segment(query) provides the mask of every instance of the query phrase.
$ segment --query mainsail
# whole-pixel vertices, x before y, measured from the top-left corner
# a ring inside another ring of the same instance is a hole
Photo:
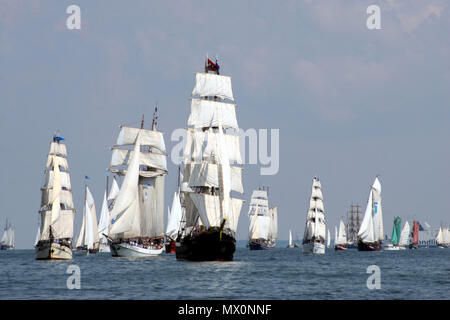
[[[401,219],[400,217],[396,217],[394,220],[393,231],[392,230],[391,243],[394,245],[399,245],[400,241],[401,231]]]
[[[73,201],[66,147],[62,142],[62,138],[55,136],[50,144],[50,150],[48,154],[45,172],[44,186],[41,189],[40,221],[41,221],[39,240],[43,241],[54,239],[71,239],[73,236],[73,228],[75,211]]]
[[[400,235],[399,246],[405,246],[409,245],[410,235],[410,226],[407,220],[404,225]]]
[[[180,228],[180,225],[182,217],[182,209],[180,200],[179,196],[177,192],[175,192],[174,195],[171,210],[168,210],[169,214],[168,215],[168,219],[166,231],[166,235],[172,238],[173,239],[175,239],[178,232]]]
[[[338,232],[335,228],[336,237],[335,241],[335,245],[343,245],[347,243],[346,229],[345,226],[344,222],[341,220],[340,221],[339,226],[339,230]]]
[[[162,133],[155,130],[140,129],[122,126],[115,144],[112,149],[110,171],[124,177],[120,190],[114,183],[108,199],[114,199],[114,204],[109,214],[110,222],[109,236],[113,239],[146,238],[163,237],[164,233],[163,225],[164,213],[164,180],[167,170],[165,145]]]
[[[381,185],[377,177],[376,177],[374,182],[369,193],[369,197],[366,208],[364,216],[358,235],[364,243],[372,243],[378,241],[382,242],[384,233],[383,232],[382,210],[381,203]]]

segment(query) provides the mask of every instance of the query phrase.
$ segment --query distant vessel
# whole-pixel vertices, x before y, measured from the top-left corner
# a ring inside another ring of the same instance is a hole
[[[436,237],[436,242],[438,247],[441,248],[449,248],[450,246],[450,238],[449,229],[447,228],[442,228],[442,225],[439,230],[438,234]]]
[[[353,248],[357,249],[358,236],[358,232],[360,228],[362,221],[362,215],[361,206],[351,204],[350,209],[347,214],[347,247],[348,249]]]
[[[339,232],[335,226],[335,244],[334,249],[337,251],[343,251],[347,250],[347,241],[346,228],[344,223],[341,219],[339,225]]]
[[[72,242],[75,211],[73,201],[67,156],[66,145],[61,142],[65,139],[55,134],[53,140],[50,144],[50,149],[47,160],[45,172],[45,181],[41,191],[42,193],[40,211],[40,219],[41,223],[39,240],[35,246],[36,259],[41,260],[55,259],[62,260],[68,260],[72,259]]]
[[[330,231],[328,228],[327,233],[327,237],[326,242],[327,240],[327,246],[325,247],[329,248],[331,243],[331,240]]]
[[[303,253],[324,254],[325,252],[325,231],[326,229],[324,211],[322,190],[321,189],[321,184],[318,178],[314,177],[313,181],[309,207],[307,215],[305,230],[302,245],[302,249]]]
[[[412,235],[412,240],[409,246],[411,250],[412,249],[418,249],[419,245],[419,222],[415,220],[413,222],[413,231],[411,237]]]
[[[107,238],[110,246],[110,250],[113,257],[147,257],[161,254],[164,249],[164,227],[163,223],[164,217],[164,180],[167,173],[166,150],[162,133],[155,130],[156,116],[154,115],[152,130],[144,129],[144,117],[141,123],[141,128],[121,126],[120,132],[112,151],[110,171],[124,177],[123,181],[110,213],[110,225],[109,234]],[[127,146],[133,148],[127,150]]]
[[[116,178],[113,178],[111,189],[108,193],[109,177],[107,176],[106,188],[103,199],[102,203],[102,207],[99,221],[98,225],[99,245],[99,252],[104,252],[111,253],[109,244],[108,239],[110,224],[110,210],[113,206],[116,198],[119,193],[119,187],[117,183]]]
[[[253,191],[250,202],[248,215],[249,217],[249,237],[248,246],[250,250],[261,250],[270,249],[275,246],[277,235],[277,207],[269,208],[268,195],[267,188],[261,188],[263,189]]]
[[[381,185],[377,176],[370,190],[366,210],[364,216],[358,235],[358,251],[378,251],[382,250],[383,230],[383,224],[381,200]]]
[[[0,250],[9,250],[14,249],[15,245],[15,235],[14,230],[10,222],[9,224],[7,218],[6,221],[4,232],[0,242]]]
[[[234,163],[241,164],[239,141],[239,136],[230,134],[230,129],[237,133],[239,129],[236,118],[236,105],[227,101],[234,101],[231,83],[231,77],[219,75],[219,64],[207,58],[205,62],[205,72],[196,74],[196,83],[192,93],[191,106],[191,112],[188,120],[187,139],[184,156],[184,175],[181,190],[183,194],[183,204],[185,208],[182,227],[176,241],[176,258],[180,260],[203,261],[232,261],[236,246],[235,235],[243,200],[230,197],[231,191],[243,193],[242,178],[242,168],[230,165]]]
[[[81,227],[78,238],[76,244],[76,250],[80,251],[82,250],[88,253],[95,253],[99,251],[99,238],[97,222],[95,205],[93,197],[87,185],[85,185],[85,195],[83,213],[83,218]]]
[[[393,229],[391,238],[391,242],[388,246],[383,249],[385,250],[400,250],[400,245],[399,247],[400,242],[401,232],[401,218],[399,217],[395,217],[394,220]]]
[[[293,248],[294,246],[293,242],[292,233],[290,229],[289,231],[289,239],[287,248]]]

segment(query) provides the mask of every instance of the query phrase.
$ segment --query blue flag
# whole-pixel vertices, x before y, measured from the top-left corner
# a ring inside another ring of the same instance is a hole
[[[90,177],[86,176],[85,175],[85,179],[90,179]]]

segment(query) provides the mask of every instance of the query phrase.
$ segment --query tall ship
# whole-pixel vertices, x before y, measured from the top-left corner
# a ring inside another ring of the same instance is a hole
[[[448,228],[444,228],[441,226],[438,233],[436,237],[436,242],[438,247],[441,248],[449,248],[450,246],[450,233]]]
[[[51,142],[44,173],[45,178],[44,184],[41,189],[40,224],[38,241],[35,246],[36,259],[41,260],[47,260],[51,259],[60,260],[68,260],[72,259],[72,242],[75,212],[73,201],[66,146],[63,142],[64,138],[58,135],[54,135]]]
[[[82,251],[86,251],[88,253],[95,253],[99,251],[99,238],[97,222],[95,203],[92,195],[86,183],[85,188],[85,192],[82,223],[81,227],[76,244],[76,250]]]
[[[303,253],[324,254],[325,252],[325,235],[326,231],[325,216],[321,183],[317,177],[313,177],[313,181],[309,208],[307,214],[306,224],[304,234],[302,245],[302,249]]]
[[[362,213],[361,206],[359,205],[354,205],[352,204],[347,214],[347,248],[357,248],[358,237],[358,233],[361,225],[362,219]]]
[[[188,120],[187,139],[184,156],[183,181],[181,187],[184,210],[181,229],[176,240],[176,258],[180,260],[203,261],[232,261],[236,246],[235,236],[243,200],[231,196],[231,192],[243,193],[242,176],[242,168],[234,165],[242,163],[239,144],[239,136],[230,133],[237,133],[239,129],[236,118],[236,110],[231,84],[231,77],[220,75],[218,63],[206,58],[204,72],[195,74],[196,81],[191,100],[191,112]]]
[[[9,250],[14,249],[15,245],[15,233],[13,227],[10,222],[9,223],[7,218],[6,220],[5,228],[0,243],[0,250]]]
[[[107,237],[112,257],[147,257],[161,254],[164,249],[164,183],[167,170],[166,149],[162,133],[155,130],[156,120],[155,114],[152,125],[152,130],[144,129],[144,118],[142,119],[140,128],[121,126],[120,131],[115,144],[112,148],[112,153],[110,165],[110,171],[123,179],[121,186],[109,214],[110,218],[110,225]]]
[[[339,229],[338,230],[335,226],[335,244],[334,249],[337,251],[343,251],[347,250],[347,241],[346,228],[344,223],[341,218],[339,225]]]
[[[382,250],[382,241],[384,236],[383,229],[383,222],[381,200],[381,185],[377,176],[370,190],[367,204],[364,216],[358,235],[358,251],[378,251]]]
[[[249,218],[249,239],[247,247],[251,250],[262,250],[274,248],[278,234],[277,207],[269,208],[268,195],[268,189],[263,187],[262,189],[254,190],[251,197],[248,214]]]
[[[419,247],[419,229],[420,225],[418,221],[414,220],[413,223],[413,229],[411,235],[411,242],[409,245],[410,249],[418,249]]]

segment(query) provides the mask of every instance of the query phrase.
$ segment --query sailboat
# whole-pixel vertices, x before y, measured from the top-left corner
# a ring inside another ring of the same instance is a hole
[[[112,208],[114,204],[114,201],[117,196],[119,192],[119,188],[117,183],[116,178],[113,178],[111,189],[108,194],[109,177],[107,176],[106,190],[105,191],[102,206],[100,218],[98,226],[99,244],[99,252],[105,252],[110,253],[110,248],[109,243],[107,238],[109,234],[110,222],[110,208]]]
[[[303,253],[325,254],[325,230],[326,230],[322,191],[321,188],[321,184],[318,178],[314,177],[313,180],[312,189],[309,208],[307,214],[306,225],[302,245],[302,249]]]
[[[347,250],[347,241],[346,228],[344,223],[341,218],[339,225],[339,232],[335,226],[335,244],[334,249],[337,251],[343,251]]]
[[[358,235],[358,251],[378,251],[382,250],[383,230],[383,224],[381,200],[381,185],[377,176],[370,190],[367,205],[362,223]]]
[[[293,242],[292,233],[290,229],[289,231],[289,238],[287,248],[293,248],[294,246]]]
[[[413,231],[411,237],[412,235],[412,240],[409,246],[410,249],[418,249],[419,245],[419,222],[415,220],[413,222]]]
[[[172,203],[172,208],[168,210],[168,219],[166,231],[166,243],[165,245],[166,253],[175,253],[176,247],[176,238],[180,229],[180,227],[182,216],[182,209],[179,194],[175,191]]]
[[[276,208],[269,208],[267,189],[263,187],[262,189],[254,190],[251,197],[248,214],[249,218],[249,237],[248,246],[250,250],[262,250],[274,248],[277,235],[277,225]]]
[[[15,235],[14,230],[10,222],[9,224],[7,218],[6,221],[4,232],[0,242],[0,250],[9,250],[14,249],[15,245]]]
[[[329,248],[331,243],[331,240],[330,231],[331,230],[327,229],[327,240],[326,238],[327,243],[326,247]]]
[[[391,242],[388,246],[383,249],[385,250],[400,250],[400,245],[399,247],[400,242],[401,232],[401,218],[399,217],[395,217],[394,220],[393,229],[391,238]]]
[[[85,195],[83,213],[83,218],[81,227],[78,238],[76,244],[76,250],[79,252],[86,250],[88,254],[89,253],[97,253],[99,250],[99,237],[96,214],[96,210],[94,200],[92,195],[87,185],[85,185]]]
[[[362,219],[362,215],[361,206],[359,205],[355,205],[351,204],[350,209],[347,213],[347,249],[351,249],[349,248],[356,249],[357,247],[358,238],[357,236],[361,225]]]
[[[112,257],[147,257],[161,254],[164,249],[164,180],[167,173],[166,150],[162,133],[156,130],[156,107],[151,130],[144,129],[144,117],[142,119],[140,128],[121,126],[119,134],[115,144],[112,149],[110,171],[124,177],[122,184],[110,212],[110,228],[107,237]]]
[[[65,139],[55,134],[50,145],[50,150],[48,154],[45,172],[45,181],[41,191],[42,193],[40,211],[40,219],[41,223],[39,240],[35,247],[36,259],[41,260],[55,259],[62,260],[68,260],[72,259],[72,242],[75,211],[73,201],[67,157],[66,145],[61,142]]]
[[[449,229],[447,228],[442,228],[442,225],[439,230],[438,234],[436,237],[436,242],[438,247],[441,248],[449,248],[450,246],[450,239]]]
[[[231,83],[231,77],[219,75],[219,65],[207,58],[205,64],[205,72],[196,74],[196,83],[192,93],[191,106],[191,112],[188,120],[187,139],[184,156],[184,174],[181,188],[185,210],[183,218],[183,225],[177,238],[176,247],[176,258],[180,260],[207,261],[215,260],[232,261],[236,246],[235,235],[243,200],[230,197],[232,191],[243,193],[242,178],[242,168],[230,165],[233,163],[242,164],[239,145],[239,136],[230,134],[230,129],[237,133],[238,127],[235,110],[236,105],[227,101],[234,101]]]

